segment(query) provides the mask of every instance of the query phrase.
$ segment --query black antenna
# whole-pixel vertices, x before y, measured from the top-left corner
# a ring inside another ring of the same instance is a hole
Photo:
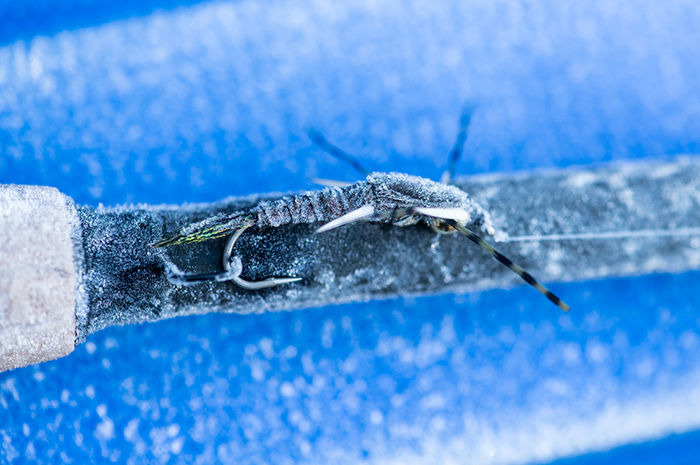
[[[473,105],[466,105],[463,110],[460,120],[460,130],[458,134],[457,139],[449,155],[448,160],[447,168],[441,177],[440,182],[447,184],[451,184],[456,169],[456,165],[460,159],[467,139],[471,116],[475,108]]]
[[[353,168],[366,177],[371,173],[362,166],[357,158],[353,156],[333,145],[319,132],[313,129],[308,131],[308,135],[312,142],[324,151],[337,159],[350,164]]]
[[[568,312],[570,309],[569,305],[564,302],[539,282],[531,275],[521,267],[513,262],[476,234],[457,221],[449,219],[445,221],[459,232],[481,247],[498,261],[502,264],[521,277],[523,280],[536,289],[565,312]]]

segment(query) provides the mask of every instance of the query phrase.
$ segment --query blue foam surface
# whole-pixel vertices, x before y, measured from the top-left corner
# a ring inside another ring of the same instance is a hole
[[[219,200],[225,196],[315,188],[307,178],[358,179],[352,170],[313,147],[305,133],[313,127],[375,171],[402,171],[438,179],[458,130],[459,115],[466,102],[477,105],[459,174],[525,170],[698,152],[700,137],[700,9],[692,2],[618,4],[614,2],[399,2],[263,1],[211,2],[84,2],[31,1],[22,8],[2,2],[0,44],[0,182],[53,185],[82,204],[175,203]],[[156,324],[110,328],[94,335],[67,358],[0,374],[0,459],[3,463],[115,461],[121,463],[526,463],[638,463],[634,452],[669,463],[685,463],[696,448],[700,417],[700,330],[698,272],[551,285],[573,308],[564,316],[530,288],[359,304],[253,316],[212,315],[176,319]]]

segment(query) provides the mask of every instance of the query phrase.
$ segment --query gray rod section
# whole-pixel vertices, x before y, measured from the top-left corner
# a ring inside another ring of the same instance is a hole
[[[348,302],[450,292],[462,293],[524,284],[519,278],[462,235],[440,236],[423,226],[401,227],[360,223],[315,236],[316,225],[285,226],[244,232],[234,250],[242,258],[244,279],[256,280],[271,277],[302,277],[302,281],[259,291],[242,290],[229,282],[177,286],[166,280],[165,263],[170,261],[183,271],[201,273],[218,271],[226,239],[154,250],[149,245],[191,223],[216,214],[250,208],[261,200],[280,197],[272,195],[227,199],[218,203],[175,206],[78,207],[84,249],[80,287],[83,304],[78,304],[76,341],[81,344],[88,335],[111,325],[152,321],[184,315],[223,312],[244,314],[297,309]],[[545,284],[696,269],[700,266],[700,158],[683,157],[665,161],[620,163],[593,168],[462,178],[456,184],[491,213],[498,234],[486,240]],[[566,235],[535,240],[531,236]],[[543,306],[551,304],[542,296]],[[552,305],[552,313],[561,311]]]

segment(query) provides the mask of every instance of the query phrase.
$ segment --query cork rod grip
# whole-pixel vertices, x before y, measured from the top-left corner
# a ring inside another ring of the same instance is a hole
[[[76,328],[76,267],[73,234],[77,224],[77,214],[72,200],[54,188],[38,186],[0,185],[0,372],[64,356],[72,352],[75,346]]]

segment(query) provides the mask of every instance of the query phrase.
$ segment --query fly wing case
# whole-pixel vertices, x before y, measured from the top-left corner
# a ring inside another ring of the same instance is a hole
[[[483,222],[484,210],[473,202],[466,193],[455,186],[441,183],[420,177],[402,173],[373,173],[367,177],[367,181],[373,188],[375,195],[375,209],[380,212],[398,208],[423,207],[440,208],[455,208],[462,209],[469,214],[469,219],[464,223]]]

